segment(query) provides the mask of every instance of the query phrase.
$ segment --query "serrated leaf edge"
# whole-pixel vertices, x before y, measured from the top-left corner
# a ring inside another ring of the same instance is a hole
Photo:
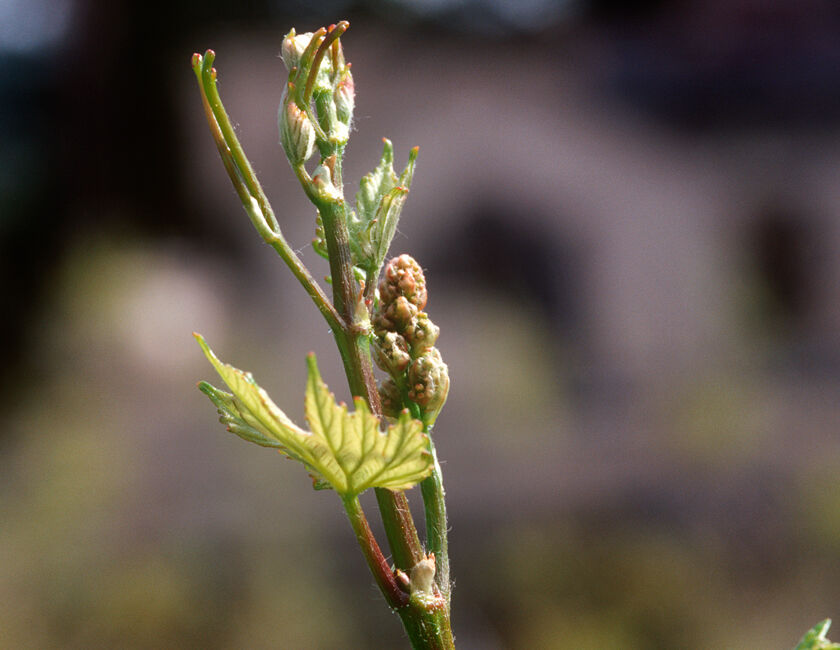
[[[303,463],[312,476],[315,489],[324,488],[324,481],[344,496],[354,496],[371,487],[382,487],[394,490],[408,489],[433,472],[433,459],[428,450],[428,439],[422,431],[422,422],[413,419],[406,412],[382,434],[379,419],[370,412],[364,400],[355,397],[355,412],[349,413],[346,405],[337,403],[320,376],[315,355],[311,354],[307,357],[308,374],[305,400],[307,420],[313,431],[305,431],[293,423],[254,380],[250,374],[220,361],[200,334],[194,334],[205,355],[234,394],[226,393],[205,382],[199,383],[199,388],[216,406],[227,429],[244,439],[262,446],[273,447],[290,457]],[[358,441],[347,446],[348,436],[355,436]],[[370,466],[370,473],[361,472],[366,464]]]

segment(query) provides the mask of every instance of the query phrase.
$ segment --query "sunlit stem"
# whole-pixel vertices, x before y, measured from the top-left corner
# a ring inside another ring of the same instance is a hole
[[[400,587],[371,530],[358,498],[356,496],[343,499],[344,507],[360,547],[377,584],[391,607],[396,608],[404,607],[408,601],[408,595]]]
[[[345,328],[345,322],[319,285],[283,236],[274,213],[238,140],[219,96],[216,85],[216,74],[212,66],[216,54],[209,49],[203,57],[197,54],[193,55],[192,66],[197,79],[207,120],[222,161],[238,196],[260,236],[275,249],[307,292],[332,329]]]
[[[314,57],[307,80],[303,96],[303,101],[308,104],[311,99],[314,87],[315,80],[319,71],[320,64],[327,50],[333,42],[336,42],[341,35],[349,28],[349,21],[341,21],[331,29],[327,35],[319,45],[318,49]]]
[[[435,582],[443,595],[448,605],[450,600],[450,576],[447,533],[448,529],[445,495],[441,469],[433,442],[430,436],[429,444],[434,463],[434,469],[432,474],[421,482],[420,486],[424,503],[427,535],[426,540],[427,552],[434,553],[436,558],[436,567]]]

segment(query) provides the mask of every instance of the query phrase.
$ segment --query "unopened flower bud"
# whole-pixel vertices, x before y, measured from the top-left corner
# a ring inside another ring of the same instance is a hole
[[[281,143],[291,163],[296,165],[309,159],[314,151],[315,139],[315,133],[309,117],[297,105],[294,101],[287,99],[279,108],[278,119]]]
[[[434,346],[439,336],[440,330],[429,318],[425,312],[419,312],[416,317],[404,330],[403,335],[410,346],[413,357],[419,357],[427,350]]]
[[[349,66],[346,66],[342,72],[334,93],[334,100],[338,119],[345,125],[349,126],[352,120],[354,108],[354,100],[355,94],[353,78]]]
[[[406,341],[401,335],[393,331],[389,331],[382,337],[378,337],[374,342],[374,346],[375,360],[379,368],[393,376],[398,375],[405,371],[411,361]]]
[[[442,360],[437,348],[432,348],[423,355],[415,360],[410,366],[408,375],[409,387],[408,397],[423,408],[425,421],[433,421],[446,400],[450,385],[447,366]]]
[[[403,408],[401,395],[399,389],[393,379],[388,378],[380,383],[379,392],[383,415],[387,417],[396,418],[398,417]]]
[[[331,171],[326,165],[319,165],[314,171],[312,175],[312,181],[316,190],[325,200],[338,201],[342,200],[342,195],[338,188],[333,184]]]
[[[293,28],[286,36],[283,41],[281,49],[281,57],[287,69],[290,71],[295,67],[299,66],[301,56],[311,40],[313,33],[309,32],[297,35]]]
[[[403,296],[419,309],[423,309],[427,300],[426,282],[422,269],[413,257],[403,254],[390,260],[385,267],[383,276],[379,287],[381,300],[386,303],[392,302],[399,296]]]
[[[408,299],[403,296],[399,296],[392,302],[380,305],[381,309],[375,318],[374,325],[377,333],[388,331],[402,332],[410,325],[417,313],[417,307],[411,303]]]

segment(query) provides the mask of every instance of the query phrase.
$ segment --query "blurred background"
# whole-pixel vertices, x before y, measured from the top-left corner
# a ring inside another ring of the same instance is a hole
[[[376,591],[334,494],[313,492],[303,469],[225,433],[195,381],[216,378],[190,335],[200,330],[222,358],[250,371],[294,419],[303,422],[304,353],[317,350],[326,379],[341,398],[349,398],[330,335],[305,295],[270,248],[261,244],[231,189],[207,129],[189,62],[192,52],[215,48],[222,96],[288,237],[319,276],[327,267],[310,249],[315,219],[279,148],[275,113],[286,74],[278,57],[283,34],[350,19],[344,46],[357,82],[356,121],[345,164],[348,195],[378,160],[383,135],[394,140],[399,162],[420,145],[417,174],[392,251],[414,254],[428,272],[430,316],[442,329],[439,347],[451,369],[452,391],[435,431],[449,496],[455,632],[461,649],[789,649],[809,626],[840,610],[840,5],[830,0],[462,0],[186,1],[0,0],[0,268],[7,315],[0,320],[0,407],[0,648],[401,648],[408,642]]]

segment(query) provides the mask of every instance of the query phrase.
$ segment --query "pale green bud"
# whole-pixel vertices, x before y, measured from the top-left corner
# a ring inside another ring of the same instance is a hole
[[[381,337],[377,337],[374,341],[374,346],[375,360],[379,368],[393,376],[398,375],[405,371],[411,361],[411,357],[408,351],[408,346],[405,339],[400,335],[395,332],[390,331]]]
[[[416,306],[403,296],[399,296],[393,302],[387,303],[380,303],[380,310],[374,320],[374,326],[377,333],[389,331],[401,332],[410,326],[418,311]]]
[[[322,164],[315,169],[312,175],[312,182],[316,190],[323,199],[331,201],[342,201],[342,195],[339,189],[333,184],[331,171],[328,167]]]
[[[416,564],[410,571],[410,579],[409,581],[410,591],[412,595],[418,594],[427,597],[434,596],[435,589],[434,580],[436,569],[436,559],[434,553],[431,553]]]
[[[288,98],[284,98],[284,102],[280,107],[278,114],[278,124],[281,142],[287,156],[292,164],[298,164],[309,159],[314,152],[315,140],[315,133],[311,122],[306,114],[299,108],[295,102]]]
[[[354,108],[354,101],[355,94],[353,77],[348,64],[341,73],[341,78],[336,87],[334,93],[334,99],[338,120],[345,125],[349,126],[352,120]]]
[[[429,318],[425,312],[419,312],[416,317],[404,330],[403,335],[410,346],[412,357],[420,357],[425,351],[434,346],[439,336],[440,330]]]
[[[314,33],[309,32],[297,35],[293,28],[286,36],[283,41],[281,49],[281,57],[287,69],[290,71],[294,68],[299,66],[301,56],[311,40]]]
[[[393,379],[389,377],[380,383],[379,392],[383,415],[392,418],[397,418],[403,409],[402,398],[400,391]]]
[[[447,365],[442,361],[439,351],[435,348],[431,348],[425,354],[418,358],[411,364],[408,374],[409,388],[408,397],[422,408],[424,413],[423,420],[428,423],[432,423],[447,399],[450,384]]]

